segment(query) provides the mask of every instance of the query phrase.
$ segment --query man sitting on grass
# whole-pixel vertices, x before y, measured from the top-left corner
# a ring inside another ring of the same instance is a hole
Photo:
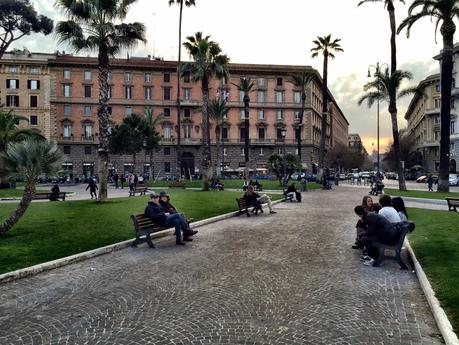
[[[159,203],[159,195],[154,192],[150,195],[151,200],[148,204],[144,212],[147,217],[156,224],[160,226],[175,226],[176,244],[179,245],[185,245],[185,241],[192,241],[191,236],[195,235],[198,231],[190,229],[188,223],[183,219],[181,215],[177,213],[173,214],[166,213],[163,208]],[[182,239],[181,232],[183,232],[183,242]]]

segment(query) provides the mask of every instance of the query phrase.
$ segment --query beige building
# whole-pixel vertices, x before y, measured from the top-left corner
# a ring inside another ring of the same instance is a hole
[[[428,77],[424,80],[420,82],[419,87],[422,87],[424,91],[424,96],[414,96],[405,115],[407,122],[407,128],[409,135],[413,136],[415,141],[415,148],[421,160],[425,172],[438,172],[439,164],[440,117],[440,109],[441,105],[440,96],[440,75],[436,74]]]
[[[55,54],[31,53],[25,49],[5,53],[0,61],[0,88],[1,104],[4,111],[13,110],[14,114],[23,116],[27,118],[30,122],[21,121],[20,127],[25,128],[32,128],[36,129],[49,140],[55,132],[55,122],[50,113],[50,70],[47,62],[55,58]]]

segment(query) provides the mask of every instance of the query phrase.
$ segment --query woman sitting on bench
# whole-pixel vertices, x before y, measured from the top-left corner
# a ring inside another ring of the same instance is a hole
[[[271,199],[268,195],[264,194],[260,196],[259,194],[254,191],[254,186],[250,185],[247,188],[247,190],[242,198],[246,199],[248,205],[255,206],[259,206],[260,210],[261,208],[261,204],[263,203],[267,203],[270,211],[270,215],[271,214],[277,213],[272,209],[272,204]]]

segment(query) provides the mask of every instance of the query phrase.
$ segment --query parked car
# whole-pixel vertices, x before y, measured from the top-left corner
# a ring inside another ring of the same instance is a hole
[[[459,185],[459,181],[458,176],[457,174],[449,174],[449,185],[451,186],[455,186]]]
[[[346,174],[342,173],[340,174],[339,175],[339,180],[346,180],[347,176],[346,178]]]
[[[360,172],[359,175],[360,177],[365,178],[369,178],[370,176],[370,172],[366,171],[362,171],[364,172]]]
[[[417,183],[427,183],[428,176],[422,175],[424,176],[421,176],[418,178],[416,180]]]

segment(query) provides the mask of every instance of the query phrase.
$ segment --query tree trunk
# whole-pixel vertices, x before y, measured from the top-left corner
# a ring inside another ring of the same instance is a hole
[[[202,127],[203,135],[203,148],[201,165],[203,182],[202,180],[202,191],[209,191],[209,181],[208,183],[209,175],[209,171],[211,168],[211,163],[210,140],[210,122],[208,108],[209,97],[208,80],[207,76],[204,76],[202,80],[202,92],[203,96],[202,115],[202,119],[203,129]]]
[[[150,179],[153,179],[154,178],[153,173],[153,149],[151,149],[149,153],[150,158],[149,156],[150,164],[149,171]]]
[[[106,201],[108,197],[108,190],[107,185],[108,181],[109,139],[109,135],[108,131],[109,125],[108,102],[109,98],[108,93],[109,88],[108,83],[108,78],[110,66],[109,65],[109,60],[107,47],[103,46],[100,46],[98,55],[99,73],[98,77],[99,85],[99,102],[98,109],[99,131],[99,147],[98,151],[99,155],[99,163],[98,161],[100,187],[99,188],[99,201],[102,202]]]
[[[136,172],[136,168],[135,170],[136,166],[136,154],[134,151],[133,156],[133,160],[132,173],[135,174]]]
[[[26,185],[24,191],[23,196],[20,202],[15,210],[4,222],[0,227],[0,236],[5,235],[19,220],[23,216],[31,202],[32,198],[35,193],[35,181],[31,182],[29,181]]]
[[[323,79],[322,92],[322,99],[323,103],[322,110],[322,118],[321,139],[319,151],[319,168],[322,169],[324,168],[325,156],[325,147],[326,139],[327,125],[328,103],[328,89],[327,85],[328,73],[328,52],[324,51]]]
[[[302,96],[302,105],[299,116],[299,123],[297,135],[297,143],[298,155],[300,159],[300,163],[302,162],[301,159],[301,146],[302,140],[301,136],[302,132],[302,128],[304,113],[306,97],[305,91],[303,89]]]
[[[179,24],[179,29],[178,50],[178,54],[177,77],[177,88],[176,92],[177,102],[177,142],[176,151],[177,155],[176,174],[179,181],[181,178],[181,159],[180,161],[181,155],[181,111],[180,96],[181,60],[181,42],[182,28],[183,0],[180,1]]]
[[[393,0],[389,1],[388,0],[387,9],[389,14],[390,24],[391,36],[390,40],[391,54],[391,74],[393,74],[397,69],[396,48],[396,26],[395,13],[395,9],[393,4]]]
[[[455,30],[455,25],[452,20],[448,21],[444,21],[440,29],[443,39],[443,48],[441,66],[441,91],[440,132],[440,164],[439,169],[438,192],[449,192],[449,176],[450,154],[450,131],[451,109],[452,74],[453,68],[453,38]]]
[[[394,147],[394,154],[396,163],[397,171],[399,178],[398,180],[399,184],[399,191],[406,191],[406,186],[403,169],[401,161],[401,149],[399,135],[397,119],[397,111],[395,107],[395,111],[390,112],[391,117],[393,137]]]
[[[250,99],[247,93],[245,93],[244,98],[244,113],[245,139],[244,143],[245,153],[245,179],[248,180],[249,178],[249,146],[250,142],[249,135],[250,131],[249,112],[249,107]]]

